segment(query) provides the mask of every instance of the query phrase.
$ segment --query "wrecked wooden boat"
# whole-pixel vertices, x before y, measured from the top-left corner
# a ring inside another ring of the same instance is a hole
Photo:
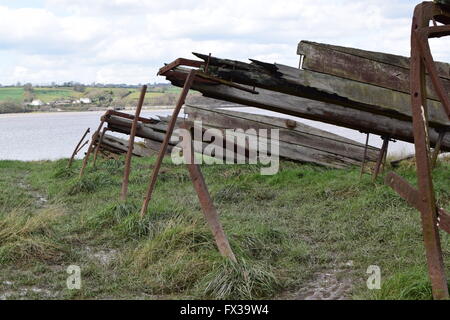
[[[224,139],[221,145],[225,146],[228,141],[238,144],[233,136],[225,134],[226,129],[240,129],[244,130],[253,129],[279,129],[279,140],[278,144],[279,156],[285,159],[307,163],[312,163],[333,168],[344,168],[354,165],[360,165],[364,158],[366,162],[376,161],[379,149],[371,146],[366,146],[357,142],[301,123],[293,120],[224,109],[201,106],[187,105],[184,112],[188,115],[187,122],[202,121],[203,131],[213,128],[222,130]],[[145,139],[145,146],[148,150],[159,151],[165,136],[170,117],[162,117],[158,120],[154,119],[146,122],[138,121],[135,135]],[[114,132],[129,134],[132,126],[132,121],[117,114],[106,114],[103,118],[108,125],[107,129]],[[170,154],[175,146],[180,142],[176,129],[170,140],[166,154]],[[108,142],[114,143],[113,146],[120,147],[122,152],[126,152],[126,141],[113,140],[109,138]],[[195,146],[195,152],[203,152],[209,144],[203,140],[201,149]],[[244,147],[247,157],[250,152],[254,151],[246,141]],[[180,128],[185,119],[179,118],[176,123],[175,128]],[[231,160],[223,151],[223,160]]]
[[[251,59],[251,63],[219,58],[195,53],[201,60],[178,59],[162,68],[159,73],[176,86],[182,87],[192,67],[196,68],[196,78],[190,87],[207,97],[264,109],[298,117],[327,123],[408,142],[414,142],[409,90],[409,58],[395,55],[304,41],[299,43],[298,52],[301,56],[300,68],[262,62]],[[441,130],[449,130],[450,124],[433,89],[430,86],[427,100],[430,126],[429,137],[431,146],[436,146]],[[445,63],[436,63],[441,78],[446,88],[450,88],[450,65]],[[440,148],[444,151],[450,151],[450,134],[443,138]]]
[[[128,150],[128,140],[122,139],[112,135],[104,133],[103,137],[97,137],[95,141],[95,147],[100,143],[99,147],[101,151],[106,151],[110,153],[121,155],[122,154],[126,154]],[[155,151],[145,146],[144,143],[135,142],[132,152],[132,156],[143,157],[148,157],[154,155]]]
[[[183,112],[188,115],[188,120],[193,121],[202,121],[202,126],[206,128],[213,128],[223,130],[234,128],[238,128],[245,131],[251,129],[259,130],[262,129],[279,129],[279,156],[285,159],[307,163],[312,163],[334,168],[344,168],[353,165],[360,165],[363,161],[365,154],[365,161],[376,161],[380,149],[370,146],[366,146],[353,140],[322,130],[313,127],[294,120],[233,110],[216,108],[212,109],[207,106],[191,105],[186,105]]]

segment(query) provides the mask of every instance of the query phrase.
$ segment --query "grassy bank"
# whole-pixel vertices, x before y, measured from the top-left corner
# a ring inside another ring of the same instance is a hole
[[[79,160],[70,171],[65,168],[67,161],[37,162],[0,161],[0,297],[7,298],[57,298],[72,299],[129,298],[146,299],[169,298],[302,298],[324,278],[331,275],[337,284],[346,283],[347,289],[338,297],[380,299],[430,299],[431,291],[426,272],[419,215],[381,181],[372,184],[368,175],[359,180],[359,170],[330,170],[314,166],[283,162],[276,176],[260,176],[258,166],[202,166],[203,171],[226,232],[239,261],[236,265],[221,258],[203,217],[185,167],[165,163],[147,216],[141,220],[138,213],[154,159],[133,159],[129,201],[125,204],[118,202],[123,164],[119,161],[101,161],[96,169],[90,168],[83,179],[78,179]],[[434,173],[440,204],[450,210],[450,164],[441,163]],[[382,273],[382,290],[368,290],[366,285],[368,265],[379,265]],[[67,269],[69,265],[81,266],[82,290],[66,289]],[[448,274],[450,274],[450,236],[442,233],[442,242]],[[414,177],[414,167],[407,163],[395,170],[412,181]]]

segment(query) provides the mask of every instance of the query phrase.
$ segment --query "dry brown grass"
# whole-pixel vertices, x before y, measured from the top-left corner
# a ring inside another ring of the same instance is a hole
[[[0,221],[0,263],[9,262],[23,263],[26,264],[32,260],[49,261],[57,261],[62,254],[61,247],[54,238],[54,234],[53,226],[64,213],[64,209],[60,207],[57,206],[40,209],[30,214],[19,208],[3,215]]]

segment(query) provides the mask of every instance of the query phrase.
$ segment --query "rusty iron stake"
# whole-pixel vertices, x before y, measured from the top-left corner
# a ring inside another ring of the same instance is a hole
[[[373,173],[372,180],[374,182],[375,182],[379,174],[381,166],[385,157],[387,153],[388,146],[390,139],[389,137],[382,137],[383,141],[382,147],[379,153],[379,154],[375,168]]]
[[[134,146],[134,142],[139,118],[144,101],[145,95],[147,91],[147,87],[148,86],[144,85],[141,90],[139,101],[135,112],[135,116],[132,122],[130,133],[127,153],[125,163],[123,180],[120,198],[122,201],[126,201],[128,189],[128,185],[130,172],[130,168],[132,159],[132,154]]]
[[[95,142],[103,126],[105,121],[103,120],[102,120],[99,125],[99,126],[92,136],[91,139],[91,141],[86,154],[83,160],[83,164],[80,170],[79,176],[80,178],[83,176],[85,168],[86,168],[91,152],[92,153]]]
[[[149,202],[151,198],[156,182],[158,173],[167,149],[168,144],[175,126],[179,112],[184,104],[186,97],[192,85],[196,75],[196,70],[192,69],[187,77],[182,91],[180,95],[176,106],[174,110],[171,118],[168,124],[166,134],[164,140],[161,145],[161,148],[159,152],[158,157],[155,164],[148,189],[146,193],[141,211],[141,217],[143,217],[147,211]]]
[[[197,193],[200,204],[205,217],[212,232],[219,250],[222,255],[236,262],[235,256],[230,246],[227,238],[225,234],[222,226],[218,218],[218,214],[215,208],[207,188],[205,181],[198,164],[191,163],[187,165],[192,182]]]
[[[197,194],[203,213],[214,237],[220,253],[234,262],[238,261],[237,260],[232,250],[219,218],[219,216],[211,198],[205,181],[199,165],[194,162],[195,155],[192,137],[192,133],[191,133],[189,139],[183,140],[182,144],[183,148],[183,154],[189,173],[192,182]],[[190,122],[184,122],[181,127],[191,132],[193,124]],[[190,150],[190,152],[186,151]]]
[[[437,159],[439,155],[441,147],[441,145],[446,133],[447,132],[443,130],[439,132],[439,136],[433,152],[431,160],[431,166],[433,170],[436,167]]]
[[[363,160],[361,165],[360,178],[361,178],[364,172],[366,159],[367,156],[367,152],[369,140],[369,133],[366,134],[366,139],[364,153]]]
[[[110,130],[107,128],[103,128],[102,132],[96,146],[93,161],[93,167],[97,166],[96,165],[97,158],[101,145],[103,141],[104,136],[106,132],[106,131]]]
[[[74,159],[74,158],[79,151],[84,145],[80,148],[81,143],[82,143],[86,136],[90,131],[90,128],[87,128],[87,129],[80,140],[79,141],[74,150],[68,163],[67,168],[70,168]]]
[[[433,296],[436,299],[444,299],[449,298],[448,287],[446,278],[439,233],[437,226],[438,222],[435,195],[431,173],[430,150],[428,131],[428,112],[427,108],[425,68],[430,72],[433,80],[433,84],[440,97],[446,94],[442,90],[442,85],[437,87],[436,82],[440,82],[440,78],[434,79],[432,70],[436,69],[430,53],[426,61],[423,52],[423,42],[428,43],[428,39],[425,39],[419,35],[422,28],[428,28],[430,20],[435,15],[432,11],[441,12],[440,8],[429,2],[424,2],[416,7],[413,18],[411,36],[411,58],[410,79],[411,83],[410,88],[411,92],[414,138],[416,154],[416,162],[420,200],[421,201],[420,208],[424,241],[430,279],[431,279]],[[447,95],[447,100],[441,99],[444,104],[448,99]]]

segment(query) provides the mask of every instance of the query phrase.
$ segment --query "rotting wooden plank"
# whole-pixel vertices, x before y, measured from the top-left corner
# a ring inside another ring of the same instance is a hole
[[[170,117],[162,117],[162,121],[153,124],[139,122],[137,126],[136,136],[140,137],[145,139],[145,144],[151,148],[152,150],[159,151],[160,147],[165,135],[165,131]],[[115,116],[110,116],[104,119],[108,124],[108,128],[112,131],[127,134],[129,134],[131,129],[131,120],[130,120]],[[179,137],[176,131],[174,131],[169,141],[168,149],[166,151],[166,155],[170,154],[175,146],[179,144]],[[202,153],[204,149],[209,143],[204,142],[200,147],[195,143],[195,152]],[[237,161],[233,154],[232,158],[226,154],[224,154],[221,160],[230,162]],[[175,124],[175,129],[180,128],[183,123],[183,121],[180,117]],[[224,140],[224,145],[226,145],[227,139]]]
[[[158,141],[163,141],[165,135],[165,131],[152,128],[155,125],[144,124],[139,122],[137,126],[136,132],[136,136],[144,138],[152,139]],[[130,120],[115,116],[109,116],[106,121],[108,123],[108,127],[115,131],[121,132],[126,134],[130,134],[129,133],[131,129],[132,121]],[[175,143],[179,140],[175,135],[170,140],[171,143]],[[164,124],[159,122],[158,126],[161,130],[162,128],[167,127],[167,123]]]
[[[213,127],[221,129],[226,128],[239,128],[244,130],[253,129],[279,129],[279,137],[280,143],[297,145],[301,147],[298,152],[305,152],[304,147],[319,151],[318,158],[324,159],[322,152],[328,153],[330,159],[336,154],[336,161],[341,162],[343,157],[349,158],[361,162],[364,154],[364,145],[352,140],[309,126],[296,121],[269,116],[259,115],[238,111],[215,109],[211,110],[206,107],[187,105],[184,112],[189,115],[189,120],[203,120],[203,126]],[[369,147],[367,156],[367,160],[371,161],[375,161],[379,150],[378,148]],[[294,160],[299,160],[297,156],[289,154],[283,154],[284,145],[280,145],[280,155],[283,157],[290,157]],[[308,149],[307,153],[313,155],[314,151]],[[289,122],[290,126],[286,123]]]
[[[347,47],[340,46],[313,42],[304,40],[299,43],[297,50],[297,54],[302,55],[302,44],[307,44],[319,46],[335,51],[348,54],[359,57],[394,66],[400,67],[406,69],[410,70],[410,59],[407,57],[391,54],[371,51]],[[438,72],[439,76],[446,79],[450,79],[450,64],[442,62],[435,62]]]
[[[105,147],[110,151],[114,150],[118,153],[126,153],[128,149],[127,140],[122,139],[108,134],[105,134],[103,137],[102,143],[100,147]],[[154,153],[153,151],[138,143],[134,143],[133,156],[143,157],[147,157],[153,155]],[[95,144],[98,144],[98,140],[97,138]]]
[[[406,67],[381,62],[368,58],[342,51],[330,45],[326,45],[305,41],[301,41],[298,48],[298,53],[303,56],[303,60],[302,68],[308,70],[336,76],[365,83],[369,83],[377,86],[402,92],[409,94],[410,88],[409,65]],[[439,99],[429,77],[428,76],[427,85],[428,98],[439,101]],[[444,86],[450,93],[450,79],[441,77]],[[408,58],[403,58],[409,60]]]
[[[230,110],[219,108],[210,108],[209,106],[189,104],[186,104],[184,109],[186,114],[198,111],[198,112],[203,111],[207,114],[213,114],[211,115],[221,114],[240,119],[245,120],[283,129],[288,129],[295,132],[304,133],[337,141],[358,146],[361,146],[362,144],[350,139],[316,128],[294,120],[275,116],[271,116],[240,111]],[[234,108],[248,107],[239,104],[234,104]],[[377,150],[375,147],[369,147]]]
[[[396,119],[386,116],[333,104],[321,102],[263,89],[258,89],[258,94],[252,94],[233,88],[223,85],[210,85],[195,82],[192,88],[204,94],[204,96],[249,106],[260,108],[307,119],[319,121],[365,132],[381,135],[387,135],[394,139],[410,142],[414,142],[413,135],[412,123],[408,121]],[[182,85],[183,77],[185,77],[185,71],[181,69],[166,74],[167,79],[177,86]],[[434,129],[430,127],[429,134],[431,145],[434,146],[440,134]],[[442,144],[441,150],[450,151],[450,135],[447,135]]]
[[[335,104],[406,120],[412,120],[409,94],[373,85],[326,74],[296,68],[279,64],[271,64],[253,60],[249,65],[239,61],[239,66],[245,65],[245,67],[228,68],[229,60],[211,58],[210,65],[208,70],[212,75],[225,80],[233,81],[242,85],[247,85],[306,98]],[[445,115],[440,102],[428,99],[430,126],[437,127],[450,126],[450,122]],[[206,55],[195,54],[203,59],[207,59]]]

